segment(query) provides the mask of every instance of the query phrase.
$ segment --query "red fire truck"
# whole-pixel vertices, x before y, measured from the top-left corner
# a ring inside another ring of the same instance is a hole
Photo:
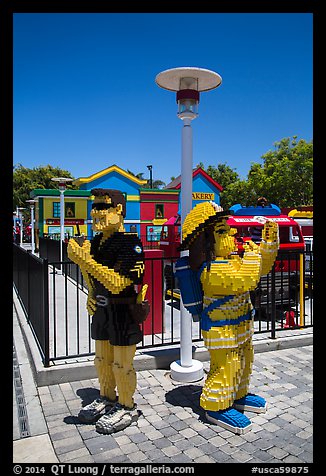
[[[278,256],[275,265],[275,271],[295,271],[298,269],[299,257],[298,253],[302,253],[305,248],[305,244],[300,225],[293,219],[287,215],[282,215],[280,208],[273,204],[263,207],[246,207],[236,204],[230,208],[231,215],[228,220],[228,224],[233,228],[238,229],[235,237],[237,241],[239,252],[243,252],[243,245],[247,240],[252,240],[259,244],[262,230],[264,223],[268,220],[275,221],[279,227],[279,234],[280,244]]]
[[[238,204],[230,208],[231,215],[228,220],[228,224],[233,228],[237,228],[236,238],[239,250],[239,254],[243,252],[243,244],[247,241],[251,239],[259,243],[259,236],[266,220],[271,220],[277,222],[279,226],[280,247],[280,251],[276,266],[276,271],[283,269],[283,271],[296,269],[295,261],[298,259],[293,255],[292,259],[285,260],[285,256],[289,256],[290,252],[302,252],[305,246],[301,228],[297,222],[289,216],[281,214],[281,210],[277,206],[273,204],[263,207],[244,207]],[[180,244],[180,215],[177,214],[169,219],[162,227],[160,239],[160,249],[164,251],[164,255],[165,259],[178,258],[179,254],[178,248]]]

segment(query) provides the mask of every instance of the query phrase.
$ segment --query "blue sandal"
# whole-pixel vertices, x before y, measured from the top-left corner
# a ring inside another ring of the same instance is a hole
[[[247,394],[247,395],[239,399],[234,401],[233,407],[238,410],[245,411],[243,410],[251,411],[257,413],[265,413],[267,408],[267,404],[265,399],[257,395],[250,393]]]
[[[206,411],[206,416],[207,420],[213,423],[231,431],[237,434],[243,434],[250,430],[252,425],[250,420],[244,415],[240,412],[233,408],[229,408],[225,410],[215,411]]]

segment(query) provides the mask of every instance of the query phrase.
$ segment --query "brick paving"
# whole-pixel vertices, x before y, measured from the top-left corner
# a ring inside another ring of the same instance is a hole
[[[95,430],[94,424],[80,424],[76,416],[80,408],[91,401],[99,395],[98,379],[84,380],[41,387],[37,389],[49,434],[58,461],[62,463],[246,463],[313,463],[313,408],[312,345],[265,352],[256,354],[254,364],[250,390],[266,398],[269,407],[265,414],[246,413],[252,422],[252,431],[240,436],[207,422],[198,401],[204,381],[183,384],[172,381],[168,371],[160,369],[137,371],[138,380],[135,400],[142,413],[138,421],[123,431],[110,435],[100,435]],[[206,362],[204,366],[206,373],[210,365]]]

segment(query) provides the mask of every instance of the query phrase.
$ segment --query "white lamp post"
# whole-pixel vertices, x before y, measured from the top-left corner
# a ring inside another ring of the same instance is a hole
[[[34,225],[34,221],[35,223],[34,216],[34,210],[35,200],[31,200],[26,200],[27,203],[29,203],[31,212],[31,237],[32,253],[35,254],[35,242]]]
[[[55,177],[50,179],[53,181],[59,183],[60,199],[60,262],[62,263],[63,261],[63,244],[65,236],[64,231],[64,192],[66,189],[66,182],[70,182],[74,179],[71,178],[61,177]],[[62,268],[62,264],[60,266],[61,270]]]
[[[19,218],[20,234],[20,246],[22,246],[23,240],[23,217],[22,210],[26,210],[25,209],[24,207],[17,207],[18,214]]]
[[[215,72],[205,69],[194,67],[181,67],[166,70],[158,74],[155,79],[157,85],[167,90],[176,92],[176,97],[178,105],[178,117],[183,121],[182,138],[181,186],[181,223],[183,224],[185,218],[192,208],[192,171],[193,167],[192,146],[192,134],[191,121],[198,116],[198,108],[200,92],[207,91],[217,88],[222,83],[222,78]],[[175,380],[183,382],[193,382],[202,379],[204,374],[202,362],[192,359],[192,319],[190,314],[185,308],[180,298],[180,360],[173,362],[170,367],[171,371],[171,377]],[[182,251],[181,256],[187,255],[188,251]]]

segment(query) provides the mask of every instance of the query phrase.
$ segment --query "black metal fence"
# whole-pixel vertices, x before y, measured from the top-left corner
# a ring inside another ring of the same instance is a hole
[[[48,366],[50,361],[49,340],[49,309],[48,272],[48,263],[47,259],[41,259],[20,247],[19,245],[13,244],[13,282],[16,292],[34,336],[42,357],[44,365]]]
[[[57,258],[59,253],[49,247],[45,258],[39,258],[14,243],[14,273],[14,286],[40,350],[45,367],[49,366],[50,362],[73,359],[94,354],[94,342],[90,336],[90,319],[86,311],[87,289],[78,266],[67,258],[61,263]],[[279,256],[279,271],[274,270],[262,278],[256,290],[251,292],[251,298],[255,308],[255,333],[267,333],[271,338],[275,338],[277,332],[292,328],[313,327],[313,256],[310,252],[304,254],[302,260],[299,253]],[[151,306],[151,312],[143,325],[143,340],[138,344],[138,348],[150,348],[180,343],[180,296],[177,283],[172,272],[174,260],[165,260],[160,257],[152,257],[145,260],[145,281],[149,286],[147,296]],[[192,327],[193,342],[202,340],[200,322],[193,322]],[[294,268],[289,266],[292,262],[296,263]]]

